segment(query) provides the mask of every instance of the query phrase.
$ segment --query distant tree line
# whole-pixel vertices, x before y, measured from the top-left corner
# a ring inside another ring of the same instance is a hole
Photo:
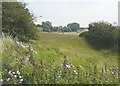
[[[42,22],[42,25],[38,24],[37,23],[37,27],[42,27],[44,32],[73,32],[74,30],[74,32],[80,29],[80,25],[79,24],[74,22],[75,23],[70,23],[66,26],[62,27],[64,26],[52,26],[52,23],[48,21],[44,22]]]
[[[33,14],[30,13],[28,9],[27,7],[26,9],[26,5],[25,3],[17,2],[2,2],[2,32],[6,33],[7,34],[14,36],[12,37],[16,37],[21,41],[27,41],[31,39],[35,39],[37,38],[37,34],[36,31],[37,33],[36,25],[34,23],[34,18]]]

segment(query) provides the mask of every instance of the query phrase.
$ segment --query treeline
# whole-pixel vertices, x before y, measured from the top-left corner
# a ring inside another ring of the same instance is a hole
[[[57,26],[52,26],[52,23],[48,21],[44,22],[42,22],[42,25],[35,25],[34,23],[34,19],[35,19],[32,13],[30,13],[28,7],[27,9],[26,4],[19,2],[2,2],[2,32],[4,32],[6,34],[12,35],[14,39],[14,37],[16,37],[21,41],[28,41],[32,39],[37,39],[38,36],[37,35],[38,30],[37,27],[39,27],[43,28],[43,31],[48,32],[70,32],[74,31],[74,32],[80,29],[80,25],[77,23],[76,22],[70,23],[66,26],[61,26],[55,27]],[[97,48],[113,48],[117,50],[117,49],[120,45],[119,40],[120,42],[120,28],[109,23],[105,22],[93,22],[95,23],[90,23],[88,29],[90,31],[83,32],[80,36],[85,38],[86,41],[92,45]]]
[[[112,48],[116,50],[118,50],[118,47],[120,47],[120,42],[119,44],[120,40],[120,28],[117,26],[113,26],[112,24],[105,22],[96,22],[89,24],[89,25],[88,29],[90,30],[79,35],[80,37],[84,37],[86,41],[92,45],[94,47],[98,49],[108,48]]]
[[[42,25],[38,24],[37,27],[39,27],[43,28],[43,31],[46,32],[74,32],[80,29],[80,27],[79,23],[73,22],[75,23],[70,23],[66,26],[62,27],[64,26],[52,26],[52,23],[48,21],[44,22],[42,22]]]
[[[2,2],[2,32],[4,32],[6,34],[13,35],[11,36],[16,37],[21,41],[27,41],[31,39],[35,39],[37,38],[36,31],[37,33],[36,25],[34,23],[34,18],[33,14],[29,12],[28,8],[27,8],[25,3],[17,2]]]

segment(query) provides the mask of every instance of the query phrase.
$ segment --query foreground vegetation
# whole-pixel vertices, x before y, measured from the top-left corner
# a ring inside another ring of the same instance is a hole
[[[2,45],[2,52],[0,52],[0,53],[2,57],[2,76],[1,81],[6,82],[4,83],[21,84],[118,84],[118,52],[112,50],[117,48],[119,44],[118,41],[120,39],[118,33],[117,35],[117,30],[118,32],[120,31],[117,27],[105,22],[101,22],[89,24],[89,29],[88,31],[81,34],[80,37],[77,35],[66,33],[65,32],[75,31],[79,29],[79,24],[75,23],[71,23],[66,26],[68,27],[52,27],[52,23],[48,22],[43,22],[43,24],[41,28],[41,26],[36,28],[36,26],[34,23],[34,19],[33,14],[31,14],[25,4],[16,2],[12,3],[8,2],[3,2],[2,5],[2,9],[3,13],[2,18],[3,22],[2,26],[3,26],[2,32],[4,32],[2,39],[1,37],[2,42],[0,42],[0,45]],[[57,34],[57,32],[62,32],[61,34]],[[45,32],[41,32],[43,27],[43,31],[47,31]],[[38,30],[40,30],[41,31],[39,34]],[[97,48],[95,48],[96,46],[97,44]]]
[[[105,50],[97,51],[95,50],[81,38],[75,35],[68,35],[48,33],[40,33],[40,37],[39,40],[35,41],[31,41],[31,43],[24,43],[17,41],[17,39],[13,40],[10,36],[4,37],[3,38],[2,50],[3,48],[2,57],[2,75],[3,81],[5,81],[8,83],[14,83],[21,84],[19,83],[26,84],[54,84],[118,84],[118,68],[117,57],[117,53],[113,52],[109,50]]]

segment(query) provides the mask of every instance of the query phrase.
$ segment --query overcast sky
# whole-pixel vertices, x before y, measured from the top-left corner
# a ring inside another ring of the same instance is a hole
[[[69,23],[75,22],[79,23],[81,27],[87,27],[89,23],[97,21],[106,21],[111,23],[115,22],[118,23],[118,1],[120,0],[19,0],[27,3],[27,6],[34,15],[37,19],[36,23],[42,24],[40,23],[43,21],[48,21],[52,22],[53,26],[57,26],[61,25],[64,26],[68,24]],[[43,17],[40,17],[41,16]]]

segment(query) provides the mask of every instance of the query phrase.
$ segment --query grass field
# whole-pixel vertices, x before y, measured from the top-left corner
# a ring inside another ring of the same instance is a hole
[[[88,65],[88,63],[95,64],[99,68],[105,64],[106,62],[108,66],[113,66],[113,65],[117,66],[118,64],[117,51],[116,53],[109,50],[97,50],[93,48],[89,44],[84,41],[84,39],[79,37],[80,36],[74,35],[59,34],[47,33],[40,33],[40,37],[38,41],[34,42],[32,45],[38,53],[35,55],[39,58],[45,59],[45,60],[49,61],[54,59],[57,63],[55,63],[59,65],[62,60],[63,56],[66,55],[69,57],[69,61],[75,65]]]
[[[72,83],[80,83],[84,84],[85,83],[89,84],[92,83],[92,84],[97,83],[104,83],[111,84],[109,83],[115,84],[119,82],[117,82],[118,78],[117,74],[118,66],[118,59],[117,52],[113,52],[110,50],[97,50],[95,49],[87,43],[86,42],[83,38],[81,38],[77,35],[66,34],[62,34],[46,33],[40,32],[39,34],[39,38],[38,40],[34,40],[28,43],[14,42],[12,38],[8,36],[8,37],[2,39],[2,77],[4,81],[9,81],[12,83],[43,83],[41,84],[50,83],[54,83],[52,84],[59,83],[65,84]],[[63,62],[68,66],[69,66],[67,63],[73,64],[74,68],[67,68],[63,66],[63,67],[58,68]],[[80,69],[76,67],[79,66],[82,71],[80,73],[83,75],[79,75],[79,70]],[[13,70],[18,76],[11,74]],[[67,56],[67,62],[66,64],[64,57]],[[22,78],[16,79],[16,77],[20,77],[19,76],[24,77]],[[51,61],[53,61],[54,59],[54,63],[52,65]],[[31,48],[29,51],[29,46],[30,44]],[[31,52],[30,50],[32,50],[32,54]],[[73,74],[75,73],[76,75]]]

